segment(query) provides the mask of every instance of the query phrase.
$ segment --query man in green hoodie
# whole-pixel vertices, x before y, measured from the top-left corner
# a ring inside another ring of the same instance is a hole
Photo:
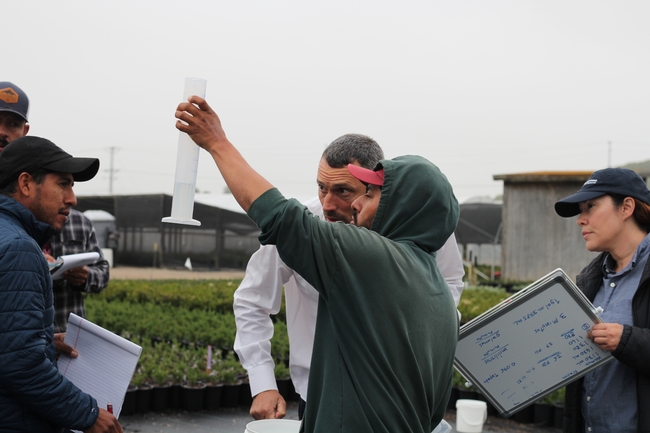
[[[248,164],[226,137],[218,117],[203,98],[194,96],[178,105],[176,126],[211,154],[236,200],[261,229],[261,244],[275,244],[282,260],[315,287],[320,296],[308,391],[308,404],[301,428],[305,432],[401,432],[431,433],[443,417],[451,389],[452,366],[458,331],[458,321],[452,297],[436,265],[435,253],[451,235],[457,224],[459,209],[450,184],[437,167],[421,157],[407,156],[381,161],[374,171],[350,171],[368,185],[367,194],[354,201],[355,225],[324,222],[314,217],[296,200],[287,200]]]

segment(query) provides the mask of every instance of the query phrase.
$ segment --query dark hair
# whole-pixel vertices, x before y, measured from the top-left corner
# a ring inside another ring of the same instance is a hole
[[[647,233],[650,233],[650,205],[636,198],[630,197],[634,200],[635,204],[635,208],[633,213],[633,217],[635,221],[639,228]],[[618,208],[622,205],[624,200],[627,196],[619,194],[608,194],[612,199],[612,201],[617,208]]]
[[[360,166],[372,170],[384,156],[383,151],[376,141],[367,136],[359,134],[346,134],[334,140],[323,152],[322,156],[330,167],[335,168],[344,168],[351,163],[358,162]]]
[[[45,178],[48,174],[52,173],[52,171],[40,168],[28,173],[29,173],[37,184],[42,184]],[[9,183],[4,187],[0,189],[0,195],[7,196],[11,196],[17,191],[17,187],[18,177]]]

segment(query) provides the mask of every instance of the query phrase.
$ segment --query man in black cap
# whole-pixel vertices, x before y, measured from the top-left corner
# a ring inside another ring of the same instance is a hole
[[[29,130],[28,116],[29,101],[26,94],[18,87],[9,82],[0,82],[0,151],[12,141],[27,134]]]
[[[55,314],[54,323],[55,333],[66,333],[70,312],[81,317],[85,317],[84,294],[89,293],[100,293],[108,285],[110,273],[108,261],[104,257],[98,242],[96,233],[91,221],[81,212],[71,208],[68,220],[63,229],[42,247],[48,261],[53,261],[59,256],[89,252],[97,252],[100,258],[94,263],[69,269],[54,282]],[[17,86],[10,82],[0,82],[0,153],[7,144],[20,137],[27,135],[29,128],[27,121],[27,114],[29,110],[29,100],[26,94]]]
[[[54,310],[52,284],[47,262],[41,250],[41,245],[54,234],[62,229],[76,200],[72,187],[75,181],[87,181],[95,176],[99,168],[99,160],[95,158],[75,158],[46,139],[29,136],[16,139],[0,153],[0,366],[0,410],[1,430],[16,432],[54,432],[66,428],[92,432],[122,432],[122,428],[112,414],[98,406],[95,399],[82,391],[60,374],[57,368],[53,327]]]

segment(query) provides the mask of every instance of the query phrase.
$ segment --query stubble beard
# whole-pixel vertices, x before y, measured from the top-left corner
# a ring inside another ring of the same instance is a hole
[[[57,233],[61,232],[63,227],[63,223],[59,226],[57,223],[57,218],[59,214],[62,209],[57,209],[55,213],[53,213],[46,208],[42,203],[42,197],[41,190],[40,186],[37,186],[35,195],[34,204],[32,205],[30,210],[37,220],[47,224],[51,227],[55,229]]]

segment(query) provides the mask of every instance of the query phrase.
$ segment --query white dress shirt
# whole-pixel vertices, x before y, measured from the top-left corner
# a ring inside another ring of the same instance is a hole
[[[271,339],[274,329],[270,315],[279,313],[282,297],[282,289],[284,285],[287,327],[290,346],[290,357],[289,364],[292,380],[297,393],[306,401],[308,379],[313,345],[319,295],[317,291],[297,273],[291,270],[280,258],[274,245],[266,245],[261,247],[249,260],[244,278],[234,295],[234,308],[237,330],[234,346],[242,365],[248,372],[252,396],[267,390],[277,390],[274,373],[274,362],[271,356]],[[447,283],[457,306],[464,286],[463,280],[464,271],[460,254],[453,234],[437,253],[436,261],[442,275]],[[304,203],[313,214],[323,219],[322,207],[318,197]]]

